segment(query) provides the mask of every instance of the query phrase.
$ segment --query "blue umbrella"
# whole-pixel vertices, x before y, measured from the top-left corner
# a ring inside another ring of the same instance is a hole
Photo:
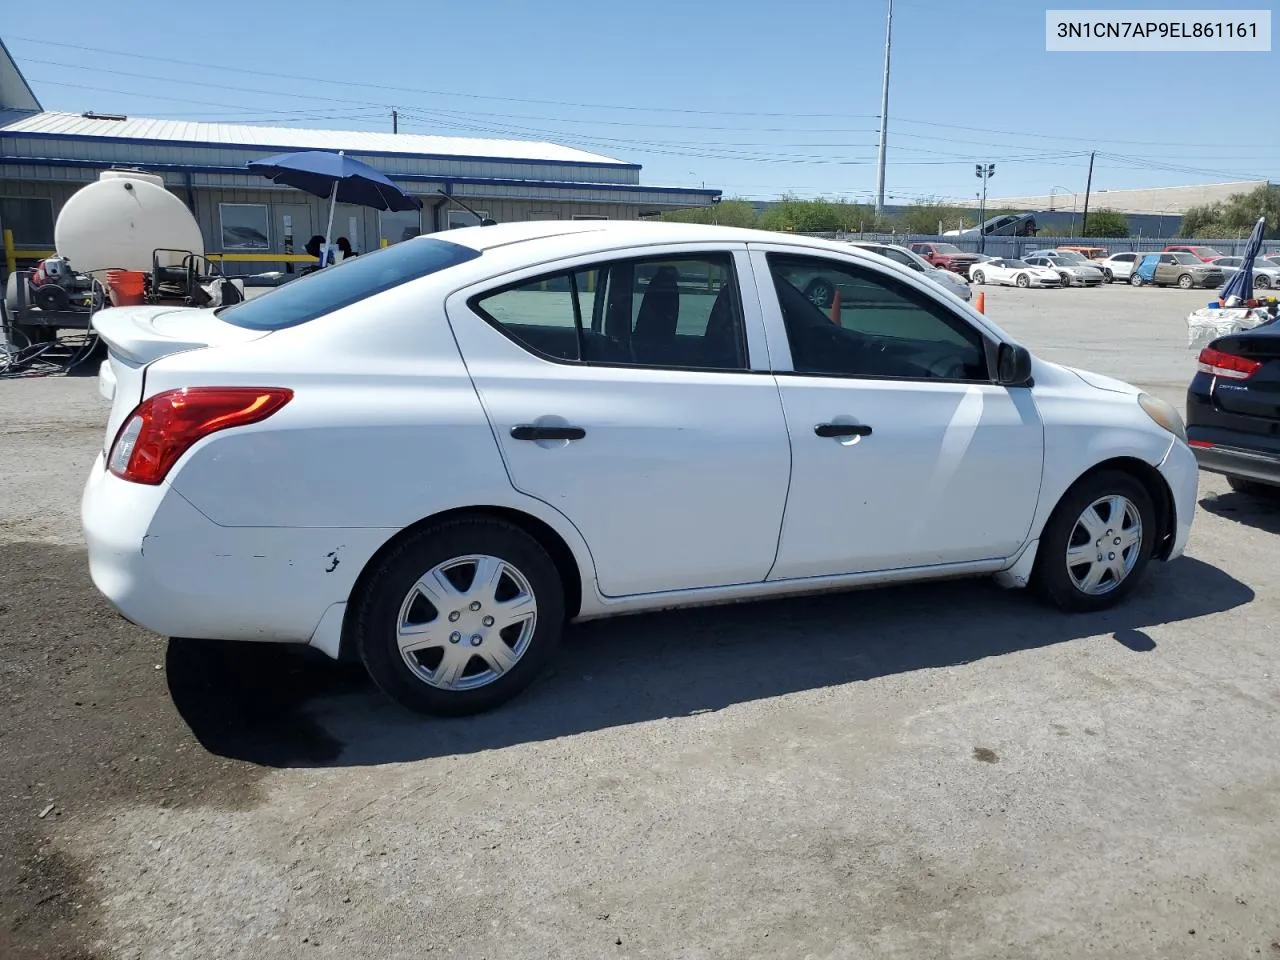
[[[1254,227],[1244,252],[1241,268],[1224,286],[1220,295],[1223,302],[1229,305],[1232,298],[1237,298],[1241,301],[1248,300],[1252,294],[1253,284],[1253,264],[1260,251],[1265,228],[1265,217],[1260,217]]]
[[[247,168],[278,183],[294,187],[330,200],[330,210],[325,236],[327,250],[331,232],[335,206],[339,201],[381,210],[402,211],[421,209],[422,200],[406,194],[387,177],[373,168],[340,152],[305,151],[280,155],[249,162]]]

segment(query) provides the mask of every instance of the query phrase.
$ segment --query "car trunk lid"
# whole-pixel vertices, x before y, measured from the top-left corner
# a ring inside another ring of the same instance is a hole
[[[105,309],[93,315],[92,326],[108,349],[108,357],[99,370],[99,392],[112,403],[104,440],[104,453],[108,453],[111,444],[125,419],[143,398],[145,371],[152,362],[177,353],[209,347],[250,341],[262,338],[270,332],[243,328],[221,321],[214,310],[188,307],[156,306],[136,306]]]
[[[1220,338],[1211,345],[1212,349],[1260,363],[1259,367],[1245,379],[1232,379],[1228,377],[1216,377],[1213,389],[1214,402],[1222,411],[1240,416],[1241,420],[1232,424],[1232,428],[1269,435],[1280,434],[1280,330],[1252,333],[1248,333]]]

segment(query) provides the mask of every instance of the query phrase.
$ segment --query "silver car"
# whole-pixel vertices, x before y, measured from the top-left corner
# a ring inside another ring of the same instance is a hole
[[[1040,251],[1022,258],[1030,265],[1054,269],[1062,278],[1064,286],[1099,286],[1105,282],[1105,276],[1101,268],[1080,254],[1073,251],[1052,250]]]
[[[1280,262],[1273,258],[1260,257],[1253,260],[1253,286],[1255,290],[1280,289]],[[1244,261],[1242,257],[1234,256],[1225,256],[1211,260],[1208,264],[1222,270],[1225,280],[1229,281],[1241,268]]]
[[[911,250],[899,245],[869,241],[849,241],[850,245],[858,247],[888,258],[919,272],[964,300],[969,301],[972,295],[969,282],[962,276],[955,272],[935,267]]]

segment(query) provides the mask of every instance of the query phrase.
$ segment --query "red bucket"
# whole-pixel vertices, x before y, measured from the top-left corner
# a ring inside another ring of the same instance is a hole
[[[114,306],[118,306],[142,304],[144,300],[146,274],[138,271],[116,270],[108,270],[106,276],[106,281],[111,301]]]

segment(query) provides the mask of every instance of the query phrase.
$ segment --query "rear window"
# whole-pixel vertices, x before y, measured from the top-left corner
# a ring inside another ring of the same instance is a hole
[[[252,300],[219,309],[216,314],[227,323],[254,330],[278,330],[302,324],[392,288],[479,257],[481,252],[461,245],[432,238],[418,238],[355,257],[289,282]]]

